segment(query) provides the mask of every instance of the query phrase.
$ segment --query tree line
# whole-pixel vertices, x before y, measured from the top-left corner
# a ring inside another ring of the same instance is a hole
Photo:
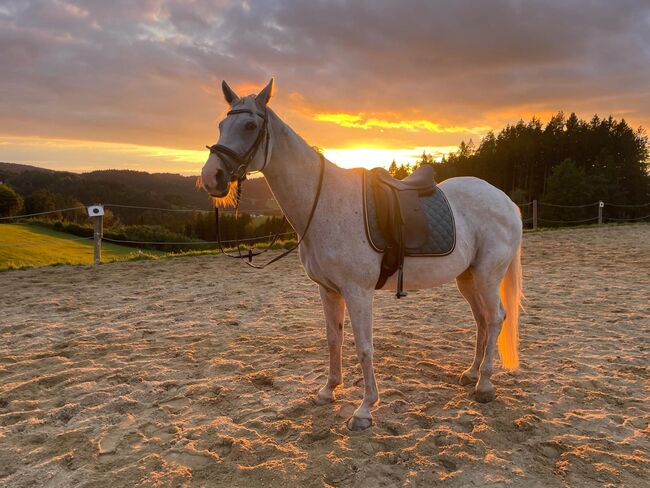
[[[551,118],[546,125],[536,118],[507,126],[497,134],[489,132],[477,146],[472,141],[460,143],[458,151],[443,158],[441,162],[434,162],[430,155],[425,154],[413,165],[397,165],[394,161],[389,170],[395,177],[403,178],[423,164],[433,164],[438,182],[456,176],[474,176],[484,179],[505,192],[517,203],[522,204],[533,200],[556,205],[580,205],[600,200],[619,205],[640,205],[650,202],[649,148],[647,136],[642,128],[632,129],[624,119],[619,121],[611,117],[601,119],[596,115],[589,121],[581,120],[573,112],[568,118],[561,112]],[[649,210],[641,208],[607,209],[619,218],[632,217]],[[549,218],[561,216],[577,217],[592,210],[573,211],[546,209]]]

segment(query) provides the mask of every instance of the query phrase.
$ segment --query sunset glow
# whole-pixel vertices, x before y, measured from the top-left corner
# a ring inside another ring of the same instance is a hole
[[[326,157],[333,162],[342,167],[347,168],[361,167],[370,168],[378,166],[387,167],[394,161],[403,164],[411,164],[420,159],[423,153],[433,156],[434,159],[439,161],[443,156],[456,150],[457,146],[441,147],[418,147],[410,149],[357,148],[345,149],[326,149],[323,151]]]
[[[492,129],[488,126],[471,128],[455,126],[445,127],[437,123],[427,120],[422,119],[418,120],[390,120],[374,117],[367,117],[362,114],[357,115],[341,113],[320,113],[314,115],[314,120],[334,123],[342,127],[363,129],[366,130],[375,128],[382,129],[395,129],[413,132],[423,131],[441,134],[446,133],[484,133]]]
[[[106,169],[127,169],[154,172],[171,172],[189,175],[198,174],[208,155],[206,150],[193,150],[97,141],[0,136],[0,149],[4,160],[18,163],[33,164],[46,168],[79,172]],[[445,155],[456,150],[457,146],[430,147],[426,146],[407,149],[367,148],[323,149],[323,153],[331,161],[344,168],[364,167],[371,168],[379,166],[388,167],[393,160],[402,163],[412,163],[420,159],[423,153],[433,156],[434,160],[439,160]]]
[[[207,150],[176,149],[164,147],[94,141],[82,141],[63,139],[46,139],[31,137],[6,137],[0,137],[0,150],[3,156],[3,160],[28,164],[34,164],[45,168],[77,172],[105,169],[130,169],[138,171],[161,172],[169,172],[190,175],[198,174],[207,157]],[[323,149],[326,158],[344,168],[373,168],[379,166],[388,167],[393,160],[402,163],[412,163],[421,158],[423,151],[438,161],[445,155],[456,150],[457,146],[430,147],[426,146],[407,149],[360,148],[338,149]]]
[[[102,169],[127,169],[154,172],[172,172],[184,174],[196,174],[204,163],[207,155],[207,150],[192,150],[168,148],[166,147],[96,141],[26,137],[0,136],[0,150],[3,161],[38,165],[44,168],[79,172]]]

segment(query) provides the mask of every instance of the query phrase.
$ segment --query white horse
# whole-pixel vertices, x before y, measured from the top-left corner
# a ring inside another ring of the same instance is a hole
[[[329,373],[327,382],[314,397],[317,405],[335,401],[334,389],[342,383],[342,349],[344,314],[347,306],[364,380],[364,399],[347,423],[349,430],[362,430],[372,425],[371,409],[380,400],[373,368],[373,342],[372,333],[374,288],[379,275],[382,255],[371,248],[365,231],[361,173],[338,167],[326,160],[299,136],[267,106],[273,91],[272,81],[258,94],[240,98],[224,81],[222,85],[224,96],[231,109],[220,123],[219,138],[202,170],[201,181],[206,191],[215,198],[227,197],[237,179],[249,172],[261,171],[285,215],[301,239],[299,249],[300,259],[308,276],[319,285],[325,318],[329,352]],[[490,402],[496,395],[490,379],[497,345],[505,369],[517,369],[518,317],[522,290],[521,255],[522,223],[518,208],[503,192],[482,180],[470,176],[446,179],[440,185],[453,211],[456,229],[456,247],[450,254],[440,257],[406,257],[404,269],[404,288],[411,289],[435,287],[455,279],[460,292],[470,304],[477,326],[475,354],[471,365],[460,377],[460,384],[475,384],[475,398],[480,402]],[[310,225],[308,221],[317,193],[322,168],[322,187]],[[395,290],[397,277],[393,274],[382,289]]]

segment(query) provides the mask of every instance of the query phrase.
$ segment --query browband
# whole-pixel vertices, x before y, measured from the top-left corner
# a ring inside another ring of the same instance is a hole
[[[255,113],[263,119],[266,120],[266,114],[261,112],[253,112],[252,110],[248,109],[235,109],[228,112],[227,111],[227,116],[242,113],[248,113],[252,115],[256,114]]]

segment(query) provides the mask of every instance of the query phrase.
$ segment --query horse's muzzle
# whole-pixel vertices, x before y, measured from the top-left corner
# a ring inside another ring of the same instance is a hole
[[[216,198],[222,198],[228,195],[229,191],[229,184],[226,180],[225,186],[222,190],[221,185],[211,191],[208,191],[209,195]]]
[[[223,197],[227,195],[229,191],[229,181],[225,174],[222,170],[218,169],[214,175],[210,177],[203,177],[203,186],[206,191],[210,196],[214,197],[219,198]]]

